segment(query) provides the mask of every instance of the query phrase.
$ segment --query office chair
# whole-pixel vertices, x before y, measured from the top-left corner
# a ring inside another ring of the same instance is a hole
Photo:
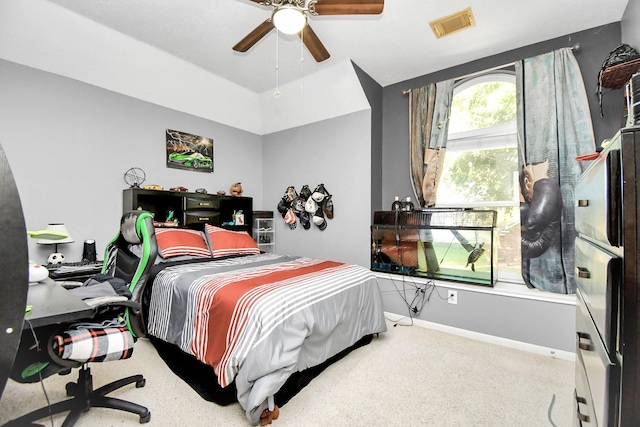
[[[99,296],[94,300],[85,300],[92,305],[96,300],[101,302],[95,305],[95,315],[84,323],[75,322],[50,333],[46,348],[51,366],[45,366],[50,372],[80,368],[77,382],[66,383],[66,392],[71,398],[34,411],[10,422],[5,426],[24,426],[51,415],[69,412],[62,427],[72,427],[83,412],[87,412],[92,407],[101,407],[130,412],[139,415],[141,424],[150,421],[150,412],[146,407],[106,395],[119,388],[135,383],[136,388],[144,387],[146,381],[142,375],[135,375],[118,380],[94,390],[89,363],[124,359],[131,356],[135,339],[146,335],[146,329],[141,310],[141,298],[158,252],[152,215],[144,211],[131,211],[122,216],[119,234],[106,246],[100,284],[108,283],[112,285],[110,296]],[[129,299],[123,298],[120,294],[114,297],[115,284],[125,284],[125,292]],[[89,288],[87,280],[84,286],[72,290],[81,293]]]

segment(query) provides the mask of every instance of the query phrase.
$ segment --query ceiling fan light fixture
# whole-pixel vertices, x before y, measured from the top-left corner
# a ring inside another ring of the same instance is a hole
[[[272,21],[275,27],[281,32],[287,34],[297,34],[303,29],[306,24],[306,17],[303,11],[292,5],[284,5],[275,9],[272,15]]]

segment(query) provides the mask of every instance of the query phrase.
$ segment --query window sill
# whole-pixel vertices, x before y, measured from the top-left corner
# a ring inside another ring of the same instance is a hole
[[[506,282],[498,282],[492,287],[478,285],[474,285],[458,282],[451,281],[435,280],[434,282],[437,287],[442,288],[464,290],[464,291],[491,294],[508,297],[540,301],[545,302],[561,304],[572,305],[576,304],[575,294],[558,294],[529,288],[525,285]],[[424,284],[430,281],[425,278],[401,275],[379,272],[373,272],[376,277],[391,280],[395,282],[409,282],[419,284]]]

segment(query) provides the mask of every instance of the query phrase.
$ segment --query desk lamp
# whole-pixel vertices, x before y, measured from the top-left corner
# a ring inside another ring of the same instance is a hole
[[[50,264],[59,264],[64,262],[64,255],[58,251],[58,244],[73,243],[74,239],[70,236],[66,226],[62,223],[51,223],[47,225],[46,229],[39,232],[37,244],[51,244],[55,245],[54,252],[49,255],[47,262]]]
[[[69,238],[68,232],[66,233],[60,230],[51,230],[47,229],[45,230],[27,231],[27,233],[30,237],[50,241],[57,241],[59,242],[65,239]],[[35,262],[30,260],[29,263],[29,282],[32,283],[46,279],[49,275],[47,268],[41,266]]]

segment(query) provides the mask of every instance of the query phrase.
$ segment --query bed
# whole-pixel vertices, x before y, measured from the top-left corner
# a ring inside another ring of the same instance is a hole
[[[152,279],[146,287],[144,308],[148,335],[179,347],[182,351],[213,367],[221,388],[235,383],[238,401],[253,425],[261,424],[261,415],[274,410],[273,397],[291,375],[318,365],[353,345],[364,337],[386,331],[381,298],[376,279],[371,271],[361,266],[297,256],[261,253],[248,233],[231,231],[208,225],[203,231],[179,229],[156,228],[159,253]]]

